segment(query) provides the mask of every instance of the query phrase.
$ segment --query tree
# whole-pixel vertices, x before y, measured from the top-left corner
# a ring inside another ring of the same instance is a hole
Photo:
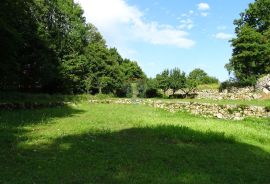
[[[193,81],[197,83],[197,85],[208,84],[218,83],[220,81],[214,77],[209,76],[204,70],[197,68],[195,69],[189,73],[188,78],[188,79]]]
[[[121,57],[116,48],[108,48],[105,41],[102,36],[94,25],[86,23],[82,8],[72,0],[2,0],[0,8],[0,86],[0,90],[9,90],[33,92],[46,92],[53,93],[57,92],[66,93],[96,93],[97,91],[107,93],[116,93],[117,89],[123,88],[130,80],[147,78],[137,63]]]
[[[226,66],[229,72],[233,72],[235,76],[240,82],[253,85],[258,77],[265,74],[270,73],[270,0],[257,0],[248,6],[250,7],[242,13],[240,19],[233,21],[236,26],[235,30],[237,38],[231,40],[232,45],[233,49],[232,57],[230,61]]]
[[[99,86],[97,86],[99,90],[99,94],[103,93],[102,92],[102,88],[103,89],[108,86],[111,81],[111,78],[106,76],[101,76],[103,77],[98,78],[98,82],[97,85]]]
[[[177,90],[182,89],[186,87],[186,77],[184,72],[180,72],[182,71],[178,68],[175,68],[171,70],[170,73],[169,79],[170,83],[170,89],[174,90],[173,91],[173,96]]]
[[[170,87],[170,80],[169,75],[170,73],[168,69],[165,70],[160,74],[157,75],[156,78],[158,85],[159,88],[162,89],[164,96],[166,92]]]
[[[143,79],[147,77],[146,76],[136,61],[132,61],[128,59],[124,59],[122,64],[121,65],[121,70],[123,71],[125,78],[125,80],[134,81],[135,79],[135,81],[139,79]]]

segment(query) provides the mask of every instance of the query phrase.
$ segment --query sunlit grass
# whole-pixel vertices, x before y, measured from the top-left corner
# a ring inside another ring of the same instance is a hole
[[[76,105],[50,109],[28,110],[23,110],[11,112],[4,111],[0,112],[0,183],[208,183],[270,183],[270,119],[253,119],[242,121],[230,121],[198,117],[184,113],[170,113],[162,110],[140,105],[93,104],[81,103]]]

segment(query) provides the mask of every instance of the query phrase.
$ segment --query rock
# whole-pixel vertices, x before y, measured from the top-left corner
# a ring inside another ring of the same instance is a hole
[[[270,85],[269,86],[270,80],[270,74],[267,75],[259,79],[258,80],[255,87],[256,89],[261,91],[265,88],[268,89],[268,88]]]
[[[239,121],[244,119],[244,117],[234,117],[233,120]]]
[[[270,91],[268,89],[264,88],[263,89],[263,93],[268,94],[270,93]]]
[[[220,113],[216,115],[217,118],[222,119],[223,119],[223,114]]]
[[[237,118],[241,117],[241,113],[236,113],[235,116]]]

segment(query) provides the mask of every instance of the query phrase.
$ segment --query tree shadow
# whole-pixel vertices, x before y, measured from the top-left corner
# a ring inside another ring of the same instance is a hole
[[[69,135],[55,140],[50,146],[45,148],[40,145],[14,151],[17,155],[8,158],[5,172],[0,173],[1,182],[19,183],[148,183],[198,183],[202,184],[221,183],[260,183],[265,184],[270,183],[270,157],[269,153],[254,146],[237,142],[231,137],[226,137],[223,133],[207,132],[201,132],[195,131],[186,127],[168,126],[159,126],[155,127],[150,127],[132,128],[114,132],[107,131],[91,132],[80,135]]]
[[[26,141],[27,137],[22,136],[26,134],[30,131],[22,127],[29,125],[44,124],[49,123],[52,118],[60,118],[73,116],[80,113],[82,113],[85,111],[75,109],[69,106],[65,105],[66,106],[59,107],[49,108],[30,110],[18,110],[14,111],[0,110],[0,174],[0,183],[29,183],[30,179],[26,182],[20,182],[20,178],[16,178],[12,173],[14,168],[17,168],[18,173],[20,173],[24,166],[24,157],[21,155],[22,151],[17,146],[21,141]],[[9,177],[13,177],[15,179],[13,182],[9,182]],[[10,176],[6,175],[8,173],[12,174]],[[28,173],[31,169],[27,171]]]

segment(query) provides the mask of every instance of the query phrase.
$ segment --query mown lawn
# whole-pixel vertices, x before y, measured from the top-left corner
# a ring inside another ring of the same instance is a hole
[[[31,110],[22,110],[10,112],[0,111],[0,183],[108,183],[147,183],[159,184],[174,183],[215,184],[219,183],[238,184],[244,184],[253,183],[266,184],[270,183],[270,123],[269,119],[237,121],[229,121],[197,117],[183,113],[170,113],[159,109],[138,105],[93,104],[83,103],[78,105],[47,109]]]

